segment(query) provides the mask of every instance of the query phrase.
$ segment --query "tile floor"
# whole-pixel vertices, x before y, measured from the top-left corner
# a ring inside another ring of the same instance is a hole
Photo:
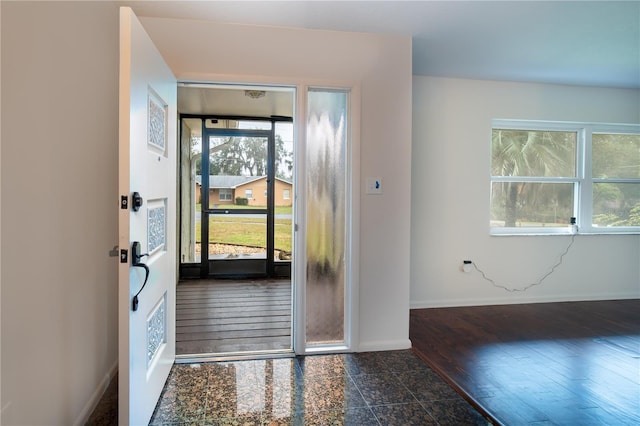
[[[448,385],[409,350],[262,360],[174,365],[152,418],[150,425],[349,425],[485,425],[490,424]]]

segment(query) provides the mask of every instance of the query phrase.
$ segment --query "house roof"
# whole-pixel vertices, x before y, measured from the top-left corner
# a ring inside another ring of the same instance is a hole
[[[266,176],[240,176],[218,175],[209,175],[209,182],[210,188],[225,188],[234,189],[240,186],[248,183],[266,178]],[[202,185],[202,179],[201,175],[196,175],[195,180],[197,184]],[[291,184],[291,182],[285,179],[277,178],[276,179],[286,183]]]

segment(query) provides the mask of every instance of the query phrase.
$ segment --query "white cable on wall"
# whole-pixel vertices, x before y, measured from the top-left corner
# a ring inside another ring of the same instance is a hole
[[[527,290],[532,287],[539,285],[555,271],[557,267],[561,265],[566,254],[567,254],[574,243],[576,235],[575,233],[571,235],[571,239],[568,245],[564,251],[560,256],[557,262],[551,267],[549,271],[545,274],[537,281],[529,284],[524,287],[520,288],[510,288],[506,286],[496,283],[495,280],[487,276],[483,270],[479,268],[477,264],[472,261],[471,263],[476,270],[481,274],[483,279],[491,283],[495,287],[503,289],[509,292],[523,292]]]

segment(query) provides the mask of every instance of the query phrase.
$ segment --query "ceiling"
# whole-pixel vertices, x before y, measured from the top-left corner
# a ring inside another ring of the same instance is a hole
[[[358,32],[398,34],[411,36],[413,41],[413,74],[434,76],[627,88],[640,88],[640,0],[630,1],[395,1],[124,1],[119,3],[131,6],[139,16],[208,20],[222,22]]]
[[[268,118],[272,116],[293,117],[294,113],[294,92],[293,88],[274,87],[218,85],[194,84],[179,84],[178,89],[178,111],[183,114],[213,114],[250,117],[263,117]],[[248,96],[256,92],[259,96]]]

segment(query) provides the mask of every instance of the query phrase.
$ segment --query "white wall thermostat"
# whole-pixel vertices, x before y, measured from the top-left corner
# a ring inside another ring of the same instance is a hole
[[[383,193],[382,186],[382,178],[376,177],[372,177],[374,178],[367,178],[366,181],[366,188],[365,190],[366,194],[380,195]]]

